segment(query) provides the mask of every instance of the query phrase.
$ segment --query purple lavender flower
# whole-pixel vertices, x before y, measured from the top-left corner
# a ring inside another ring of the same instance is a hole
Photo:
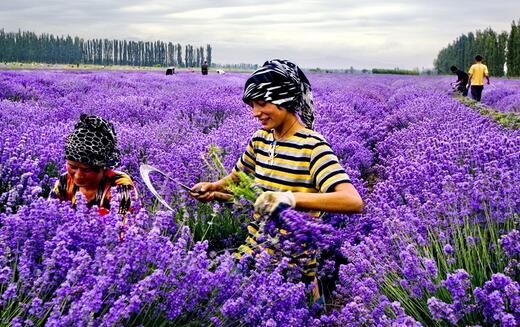
[[[428,298],[428,307],[432,315],[435,320],[444,320],[448,321],[452,324],[458,324],[464,316],[466,314],[472,312],[473,308],[471,301],[470,292],[471,288],[470,277],[468,273],[462,269],[458,269],[454,273],[448,274],[447,278],[442,282],[442,286],[447,289],[451,296],[452,303],[446,303],[434,297]]]
[[[452,246],[450,244],[446,244],[443,248],[443,251],[445,255],[450,256],[454,254],[454,250]]]
[[[509,234],[501,236],[500,243],[503,249],[503,250],[508,257],[512,258],[519,255],[520,253],[520,233],[518,230],[514,229],[513,230],[509,232]]]
[[[491,280],[486,282],[483,287],[478,287],[474,290],[474,294],[476,301],[483,313],[485,320],[490,323],[497,322],[508,325],[514,322],[517,324],[520,322],[520,317],[518,317],[518,312],[520,312],[520,287],[518,282],[512,280],[511,278],[500,273],[497,273],[492,276]]]
[[[67,204],[44,200],[59,173],[63,171],[63,141],[81,112],[98,114],[112,121],[118,133],[122,154],[121,168],[134,178],[145,208],[151,207],[153,198],[139,179],[138,168],[143,161],[154,165],[187,183],[217,179],[217,173],[209,170],[201,158],[212,144],[221,147],[225,169],[231,169],[249,141],[247,137],[259,127],[240,98],[246,74],[234,73],[204,78],[180,72],[173,82],[154,72],[103,72],[8,71],[0,73],[0,282],[5,296],[23,312],[9,323],[23,324],[44,312],[49,312],[45,325],[72,324],[125,324],[125,316],[141,311],[179,321],[188,315],[202,317],[202,324],[238,322],[243,324],[316,325],[328,326],[369,324],[380,325],[416,324],[398,305],[382,298],[380,286],[389,272],[400,274],[409,295],[432,294],[437,267],[408,245],[428,246],[430,232],[435,232],[444,244],[455,244],[448,229],[450,223],[468,218],[484,225],[488,219],[501,223],[520,210],[516,195],[520,193],[520,141],[518,131],[508,130],[447,96],[441,87],[447,77],[357,76],[334,74],[310,74],[316,107],[316,127],[327,139],[368,205],[362,215],[329,215],[319,227],[296,217],[291,221],[305,224],[284,243],[286,250],[297,249],[303,241],[323,249],[321,261],[338,263],[323,268],[323,274],[333,278],[328,301],[338,305],[323,315],[307,308],[305,287],[280,278],[283,268],[272,268],[269,260],[252,268],[237,269],[228,253],[207,257],[212,245],[195,242],[189,232],[174,222],[174,214],[159,212],[153,215],[144,210],[128,216],[127,226],[113,213],[102,220],[80,200],[76,211]],[[460,305],[431,303],[451,321],[457,321],[460,311],[484,311],[488,323],[517,324],[517,283],[496,277],[493,286],[479,288],[479,310],[466,301],[461,290],[469,290],[462,274],[456,274],[445,282],[459,298]],[[482,101],[502,111],[518,111],[518,81],[496,79],[497,89],[486,91]],[[188,221],[197,208],[194,200],[172,186],[173,207]],[[516,231],[502,237],[501,245],[506,255],[518,255]],[[121,230],[126,231],[123,243],[118,239]],[[514,274],[513,257],[507,268]]]

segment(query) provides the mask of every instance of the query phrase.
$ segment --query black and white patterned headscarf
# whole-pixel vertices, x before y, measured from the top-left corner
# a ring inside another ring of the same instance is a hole
[[[67,138],[65,145],[65,159],[72,160],[82,163],[100,167],[112,167],[118,164],[120,159],[120,152],[117,145],[117,137],[112,123],[100,117],[91,115],[82,114],[79,121],[75,125],[74,130]]]
[[[281,106],[296,113],[300,117],[307,128],[313,129],[314,121],[312,90],[309,81],[299,67],[293,63],[286,60],[274,59],[275,60],[266,61],[263,66],[256,70],[247,80],[244,88],[243,99],[245,103],[249,104],[254,100],[261,100]]]

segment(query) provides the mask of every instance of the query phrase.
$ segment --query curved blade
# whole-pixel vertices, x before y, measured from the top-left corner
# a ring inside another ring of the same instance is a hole
[[[152,183],[150,179],[150,173],[154,172],[158,173],[171,180],[183,188],[189,191],[190,187],[169,176],[160,170],[150,165],[146,164],[141,164],[140,169],[140,174],[145,184],[158,201],[171,211],[175,211],[170,206],[162,197],[157,191]]]

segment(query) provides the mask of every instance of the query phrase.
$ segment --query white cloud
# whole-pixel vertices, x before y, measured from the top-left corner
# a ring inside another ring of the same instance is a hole
[[[516,0],[504,0],[498,3],[481,0],[438,1],[412,0],[399,0],[390,2],[382,0],[355,1],[351,0],[335,1],[292,0],[281,1],[267,0],[260,2],[256,0],[201,0],[187,1],[153,0],[146,1],[136,0],[18,0],[0,4],[0,26],[9,31],[21,29],[58,34],[71,34],[86,38],[108,38],[152,40],[161,40],[198,45],[212,44],[214,51],[214,60],[223,63],[249,62],[262,63],[266,58],[279,57],[291,58],[303,66],[356,67],[430,67],[438,51],[461,34],[490,26],[497,31],[509,30],[511,22],[520,10],[520,2]]]

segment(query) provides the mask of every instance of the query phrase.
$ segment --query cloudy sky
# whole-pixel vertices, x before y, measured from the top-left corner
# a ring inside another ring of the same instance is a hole
[[[269,58],[287,58],[304,67],[341,68],[351,67],[364,68],[380,67],[385,68],[431,68],[437,52],[461,34],[490,27],[497,31],[509,31],[512,20],[520,18],[520,0],[449,0],[398,0],[394,1],[374,0],[273,1],[269,0],[196,0],[192,1],[166,0],[0,0],[0,27],[7,31],[28,30],[40,33],[69,34],[87,38],[112,38],[132,40],[160,40],[199,45],[211,44],[214,50],[213,61],[220,63],[260,63]]]

